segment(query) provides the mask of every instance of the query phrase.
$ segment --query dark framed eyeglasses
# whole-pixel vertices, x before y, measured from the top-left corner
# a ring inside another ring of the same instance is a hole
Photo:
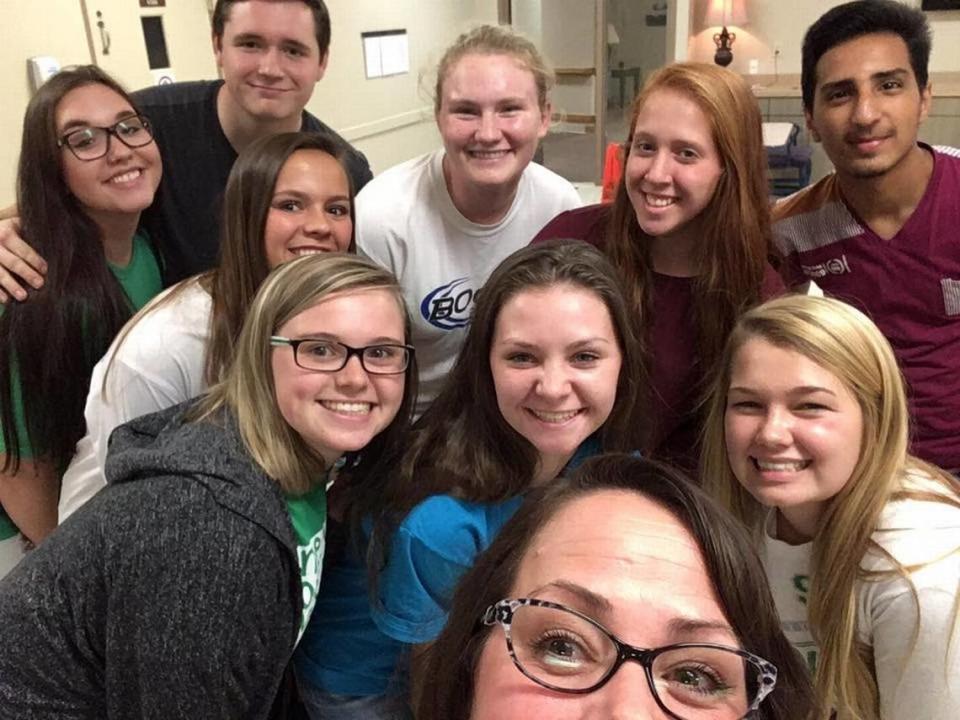
[[[147,145],[153,141],[152,130],[148,119],[140,115],[131,115],[108,127],[87,126],[74,129],[61,136],[58,141],[58,147],[67,147],[79,160],[86,161],[96,160],[106,155],[109,150],[111,136],[115,137],[127,147],[134,148]]]
[[[652,649],[637,648],[623,642],[595,620],[563,605],[543,600],[526,598],[502,600],[488,607],[482,619],[483,625],[503,627],[508,652],[518,670],[535,683],[560,693],[587,694],[602,688],[626,661],[633,661],[642,664],[652,694],[662,710],[676,720],[741,720],[755,710],[775,686],[778,671],[773,664],[744,650],[712,643],[680,643]]]
[[[379,344],[356,348],[336,341],[310,338],[292,339],[279,336],[272,336],[269,343],[274,346],[287,345],[293,349],[295,363],[305,369],[321,372],[336,372],[344,368],[352,356],[357,356],[364,370],[371,374],[382,375],[402,374],[408,367],[414,352],[413,346],[398,344]]]

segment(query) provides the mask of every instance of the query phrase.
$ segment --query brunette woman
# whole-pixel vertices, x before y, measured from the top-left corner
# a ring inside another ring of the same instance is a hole
[[[38,544],[55,527],[61,476],[84,429],[83,406],[93,367],[128,317],[162,288],[158,263],[148,237],[137,232],[141,212],[150,205],[161,176],[161,161],[148,124],[121,86],[95,66],[82,66],[59,73],[41,87],[28,106],[25,116],[17,183],[17,198],[23,237],[48,260],[47,284],[25,303],[6,306],[0,313],[0,536],[0,577],[17,562],[25,546]]]
[[[662,720],[798,720],[809,716],[812,695],[804,667],[782,633],[763,570],[742,529],[691,483],[666,467],[632,456],[617,454],[590,459],[571,475],[536,490],[460,583],[446,628],[429,650],[420,684],[424,689],[417,716],[421,720],[499,720],[609,718],[638,718]]]

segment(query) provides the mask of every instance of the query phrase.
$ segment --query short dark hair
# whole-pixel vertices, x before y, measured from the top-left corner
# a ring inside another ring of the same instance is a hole
[[[867,34],[884,33],[898,35],[905,43],[909,52],[911,66],[920,90],[926,89],[928,79],[928,67],[931,48],[931,32],[925,16],[922,11],[893,0],[855,0],[835,7],[820,17],[806,32],[802,47],[802,68],[801,83],[803,104],[806,111],[812,111],[816,84],[816,66],[822,56],[837,45]]]
[[[744,648],[772,662],[779,669],[776,689],[750,717],[759,720],[788,720],[808,717],[814,703],[808,670],[783,633],[763,566],[742,526],[714,502],[706,493],[668,466],[620,452],[592,458],[571,474],[533,490],[487,551],[483,553],[459,583],[447,624],[414,672],[423,678],[417,717],[423,720],[467,720],[472,706],[478,660],[490,631],[478,622],[488,606],[509,596],[521,563],[535,537],[563,507],[580,498],[599,491],[620,490],[637,493],[671,512],[696,540],[719,603]]]
[[[328,10],[323,0],[280,0],[288,2],[301,2],[311,10],[314,19],[315,33],[320,52],[321,62],[328,53],[331,37],[331,23]],[[222,39],[225,25],[228,19],[231,7],[237,3],[250,1],[248,0],[217,0],[212,13],[212,26],[213,34],[218,40]]]

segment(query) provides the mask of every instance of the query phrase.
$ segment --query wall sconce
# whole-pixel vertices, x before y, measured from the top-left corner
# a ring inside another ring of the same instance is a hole
[[[736,38],[736,34],[729,31],[727,26],[741,26],[747,23],[747,15],[745,5],[745,0],[710,0],[706,15],[706,25],[710,27],[721,26],[721,32],[714,34],[713,40],[717,48],[714,58],[716,64],[724,67],[730,64],[733,58],[732,46]]]

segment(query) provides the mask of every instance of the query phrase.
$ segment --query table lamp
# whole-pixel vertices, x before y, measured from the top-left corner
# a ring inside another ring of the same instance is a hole
[[[709,0],[706,18],[707,27],[722,26],[721,32],[714,34],[713,40],[717,48],[714,58],[716,64],[724,67],[730,64],[733,58],[732,46],[736,38],[735,33],[729,32],[727,25],[744,25],[747,21],[747,15],[745,5],[745,0]]]

